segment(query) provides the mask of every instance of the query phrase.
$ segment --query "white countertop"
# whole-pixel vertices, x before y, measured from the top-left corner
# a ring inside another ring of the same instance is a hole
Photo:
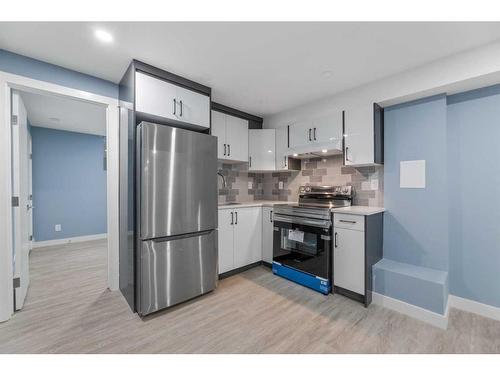
[[[296,204],[299,202],[293,201],[284,201],[262,200],[257,200],[259,201],[244,202],[236,204],[219,204],[217,209],[245,208],[250,207],[272,207],[278,204]],[[331,210],[334,213],[341,213],[357,215],[362,215],[366,216],[380,213],[385,211],[385,208],[381,207],[365,206],[351,206],[347,207],[335,208]]]
[[[218,209],[243,208],[250,207],[272,207],[277,204],[297,204],[297,202],[289,201],[284,201],[262,200],[258,200],[256,201],[246,202],[235,204],[220,204],[218,205]]]
[[[380,213],[385,211],[385,208],[381,207],[367,206],[351,206],[347,207],[335,208],[331,210],[334,213],[341,213],[357,215],[362,215],[366,216]]]

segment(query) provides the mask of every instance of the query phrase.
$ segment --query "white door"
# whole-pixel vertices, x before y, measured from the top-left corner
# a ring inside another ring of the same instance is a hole
[[[249,170],[262,171],[270,170],[269,171],[275,170],[275,129],[249,129]]]
[[[174,120],[180,120],[179,114],[180,112],[179,104],[177,98],[177,86],[170,83],[140,72],[136,72],[136,82],[135,103],[137,111],[166,118]]]
[[[227,150],[226,139],[226,115],[220,112],[216,111],[211,111],[212,120],[212,124],[211,133],[212,135],[217,137],[217,142],[218,152],[217,150],[218,159],[226,159]]]
[[[273,236],[274,232],[273,230],[274,226],[272,216],[274,210],[270,207],[263,207],[262,212],[262,260],[268,263],[272,263],[273,255]]]
[[[259,261],[262,259],[262,209],[259,207],[255,207],[251,208],[242,208],[234,211],[235,213],[234,230],[234,265],[236,269]]]
[[[326,149],[335,149],[342,150],[342,111],[337,111],[337,112],[320,117],[313,120],[313,141],[320,144],[324,144]]]
[[[365,261],[364,232],[360,231],[341,228],[335,228],[334,233],[335,238],[334,251],[334,273],[333,275],[334,285],[357,293],[363,295],[365,294]]]
[[[19,286],[15,287],[15,305],[17,311],[23,307],[29,284],[29,253],[31,249],[31,211],[30,186],[31,180],[30,175],[29,154],[30,156],[27,122],[27,114],[21,97],[18,92],[13,92],[12,97],[12,113],[13,117],[12,136],[13,184],[12,182],[13,196],[18,200],[17,204],[13,208],[14,267],[14,279],[19,279]]]
[[[248,135],[248,121],[234,116],[226,115],[226,140],[228,144],[228,159],[236,161],[248,162],[249,153],[248,150],[248,142],[249,144]]]
[[[181,87],[177,87],[178,111],[178,120],[205,128],[210,128],[210,97],[206,95]]]
[[[303,147],[309,145],[312,140],[312,124],[309,122],[297,122],[290,125],[289,130],[289,137],[290,148],[298,148]]]
[[[372,103],[345,111],[345,145],[344,156],[346,165],[360,165],[374,163],[374,120],[373,103]]]
[[[234,214],[232,210],[220,209],[218,212],[218,258],[219,274],[232,270],[234,268],[233,247],[233,231],[232,216],[234,218]]]

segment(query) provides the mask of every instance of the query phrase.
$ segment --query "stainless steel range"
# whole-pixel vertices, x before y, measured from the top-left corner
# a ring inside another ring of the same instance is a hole
[[[273,261],[272,268],[274,273],[325,294],[330,293],[332,284],[331,263],[331,247],[333,222],[331,209],[348,206],[352,204],[353,191],[351,186],[301,186],[299,190],[299,202],[295,205],[286,204],[274,206],[273,222],[274,226],[273,253]]]

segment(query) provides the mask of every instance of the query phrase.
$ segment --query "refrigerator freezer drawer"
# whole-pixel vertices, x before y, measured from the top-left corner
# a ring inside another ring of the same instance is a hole
[[[217,138],[209,135],[162,125],[143,122],[140,126],[141,155],[139,164],[140,168],[140,211],[141,239],[144,240],[216,229],[217,222]]]
[[[140,306],[140,315],[146,315],[164,308],[169,307],[211,291],[217,286],[217,230],[205,232],[197,233],[160,241],[152,240],[142,242],[141,251],[141,290],[139,302]]]

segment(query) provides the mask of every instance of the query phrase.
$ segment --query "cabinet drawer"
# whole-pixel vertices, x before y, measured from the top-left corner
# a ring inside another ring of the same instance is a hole
[[[334,213],[334,228],[342,228],[363,231],[365,226],[364,223],[365,217],[360,215]]]

